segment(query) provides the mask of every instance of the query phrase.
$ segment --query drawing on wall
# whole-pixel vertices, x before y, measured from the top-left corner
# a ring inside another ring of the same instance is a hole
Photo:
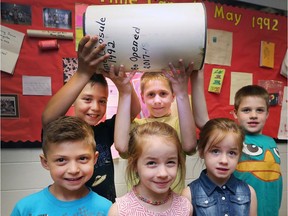
[[[69,10],[58,9],[52,8],[44,8],[43,11],[43,22],[45,27],[56,28],[67,29],[71,29],[72,27],[71,11]]]
[[[10,24],[27,25],[31,25],[32,15],[31,11],[31,7],[30,5],[18,4],[7,3],[5,2],[1,2],[1,22],[4,23]]]
[[[0,116],[3,118],[19,118],[18,97],[16,94],[1,94],[1,111]]]
[[[64,83],[64,84],[68,82],[68,81],[73,75],[76,71],[78,67],[78,59],[76,58],[62,58],[63,69]]]
[[[275,43],[271,42],[263,41],[261,41],[260,60],[260,66],[263,67],[274,68],[274,63]]]

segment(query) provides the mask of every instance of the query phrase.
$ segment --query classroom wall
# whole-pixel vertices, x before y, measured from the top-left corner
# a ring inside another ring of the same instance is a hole
[[[79,17],[83,18],[79,8],[77,3],[81,2],[89,5],[147,3],[147,0],[104,0],[79,0],[46,1],[26,0],[25,4],[32,5],[32,25],[20,25],[0,22],[5,26],[25,34],[20,53],[13,75],[1,71],[1,94],[13,95],[18,98],[19,117],[14,117],[3,111],[6,118],[1,118],[1,142],[29,142],[22,144],[30,147],[31,142],[41,141],[41,114],[52,95],[24,95],[23,86],[37,91],[41,94],[42,88],[49,89],[50,84],[40,81],[30,81],[28,87],[22,83],[25,78],[32,78],[51,79],[51,91],[53,96],[63,85],[64,81],[63,77],[64,71],[72,72],[74,66],[71,59],[77,57],[75,49],[77,42],[77,37],[82,38],[75,32],[82,33],[82,27],[78,27]],[[233,106],[230,102],[234,96],[234,92],[244,85],[257,84],[260,80],[281,82],[287,87],[287,79],[279,73],[287,48],[287,17],[239,7],[235,7],[203,0],[207,17],[207,43],[205,55],[205,94],[210,118],[225,117],[234,119],[231,113]],[[62,30],[43,26],[42,12],[46,8],[58,8],[72,11],[72,30],[66,30],[74,34],[74,40],[58,40],[60,48],[56,50],[42,51],[38,48],[38,42],[46,38],[35,38],[27,36],[27,29],[56,30]],[[287,129],[280,121],[281,106],[276,105],[270,108],[269,117],[263,130],[263,134],[276,138],[283,139],[278,137],[279,124],[281,130],[287,133]],[[261,54],[261,44],[262,40],[275,47],[268,50],[275,65],[271,68],[260,66],[260,55],[265,57],[263,45]],[[168,0],[177,3],[192,2],[189,0]],[[19,3],[24,0],[4,0],[10,2]],[[281,91],[275,91],[269,93],[281,96]],[[174,41],[183,40],[183,37],[177,36]],[[172,26],[177,26],[177,15]],[[210,77],[216,79],[212,83],[210,87]],[[170,54],[174,52],[164,50]],[[148,2],[159,2],[148,0]],[[147,33],[141,31],[144,35]],[[33,106],[30,105],[33,100]],[[172,31],[176,30],[171,27]]]
[[[224,114],[229,115],[232,106],[228,106],[228,100],[230,88],[230,72],[235,71],[250,72],[254,71],[255,76],[253,80],[256,85],[259,78],[282,80],[286,79],[279,74],[279,69],[287,48],[287,18],[256,11],[212,3],[208,1],[204,1],[206,6],[208,17],[208,28],[229,31],[235,35],[233,52],[232,67],[220,66],[226,69],[226,73],[222,89],[222,94],[214,94],[205,92],[210,111],[211,117],[218,117]],[[12,138],[19,139],[19,133],[29,136],[35,134],[40,137],[40,133],[33,131],[34,128],[26,127],[29,123],[37,122],[36,129],[40,131],[41,120],[40,116],[44,106],[51,97],[35,96],[22,96],[22,75],[28,75],[51,76],[53,81],[52,90],[53,94],[63,85],[62,62],[62,57],[76,57],[74,42],[59,40],[61,47],[58,52],[42,53],[38,50],[37,46],[38,40],[25,37],[25,39],[16,70],[13,76],[1,73],[1,78],[4,84],[1,87],[1,93],[12,93],[18,94],[21,102],[20,111],[21,118],[16,121],[12,119],[6,120],[1,119],[2,123],[2,132],[1,138],[5,137],[5,131],[11,133]],[[21,149],[1,149],[1,199],[0,203],[1,207],[1,215],[5,216],[9,215],[16,202],[21,198],[27,195],[38,191],[52,182],[48,172],[42,168],[39,159],[40,149],[34,149],[25,148]],[[275,52],[275,69],[260,68],[258,63],[259,57],[259,43],[261,39],[277,42],[277,48]],[[46,1],[26,0],[25,3],[32,3],[35,16],[41,17],[42,6],[57,8],[61,3],[61,8],[72,10],[74,18],[74,0],[52,1]],[[287,144],[281,143],[279,146],[280,153],[282,160],[281,166],[284,182],[282,206],[281,205],[280,215],[287,216]],[[116,182],[116,187],[118,196],[123,195],[127,190],[123,171],[126,166],[126,161],[122,159],[114,159]],[[197,157],[188,156],[187,159],[187,183],[198,177],[200,172],[203,168]],[[279,114],[280,106],[272,108],[268,122],[266,126],[268,132],[272,132],[277,135],[278,128]],[[277,21],[279,31],[263,28],[254,23],[256,18],[260,20],[264,20]],[[34,19],[33,26],[29,26],[7,25],[7,26],[25,33],[27,28],[39,28],[43,29],[41,19]],[[214,67],[218,68],[218,65],[210,64],[205,69],[205,88],[207,91],[211,72]],[[230,14],[243,14],[243,20],[237,25],[230,21]],[[216,8],[225,10],[227,14],[224,19],[222,16],[217,17]],[[101,4],[111,4],[111,2],[127,2],[126,0],[116,1],[101,0]],[[39,112],[35,113],[31,106],[31,101],[35,102],[34,107]],[[128,2],[142,3],[145,0],[132,0]],[[93,0],[81,0],[84,2],[92,4]],[[25,136],[25,140],[35,141],[36,140]],[[30,60],[30,56],[37,57],[37,60]],[[24,129],[24,127],[31,130],[28,134]],[[24,120],[23,125],[19,124],[19,120]],[[22,2],[22,0],[13,0],[15,2]],[[15,134],[15,128],[19,130]],[[278,127],[271,127],[272,124]],[[12,2],[12,0],[6,0],[8,2]],[[245,28],[245,32],[240,30]],[[27,57],[28,62],[24,61]],[[49,64],[49,67],[44,67]]]
[[[1,216],[9,216],[16,202],[23,197],[29,194],[36,192],[52,183],[49,172],[42,167],[39,159],[40,149],[2,149],[1,156]],[[283,197],[279,216],[287,216],[287,153],[288,155],[287,144],[284,143],[278,144],[281,160],[281,168],[283,179]],[[126,164],[126,160],[119,158],[114,159],[116,188],[118,197],[126,193],[127,189],[123,170],[125,170]],[[188,156],[186,160],[187,171],[186,180],[186,184],[198,177],[204,166],[197,156]]]

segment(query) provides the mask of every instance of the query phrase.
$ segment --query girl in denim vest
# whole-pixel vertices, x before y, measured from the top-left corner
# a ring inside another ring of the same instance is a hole
[[[192,203],[193,207],[193,215],[199,215],[204,216],[210,215],[216,216],[221,215],[225,216],[234,215],[240,216],[257,215],[257,203],[256,194],[253,188],[244,182],[236,178],[233,174],[235,170],[242,151],[244,138],[244,133],[236,123],[232,120],[224,118],[210,119],[204,126],[200,133],[198,148],[200,158],[204,159],[206,169],[202,171],[200,177],[191,183],[183,190],[182,195],[186,196]]]

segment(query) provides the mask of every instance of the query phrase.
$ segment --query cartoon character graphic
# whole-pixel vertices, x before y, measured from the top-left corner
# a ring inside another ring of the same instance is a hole
[[[265,216],[270,215],[277,216],[280,208],[282,197],[282,187],[283,187],[280,163],[280,155],[276,144],[273,138],[260,134],[255,135],[251,134],[246,134],[245,137],[244,148],[243,146],[242,154],[234,174],[236,177],[244,181],[254,188],[256,192],[258,204],[257,211],[258,216]]]
[[[280,157],[279,152],[277,147],[270,149],[265,146],[260,147],[253,144],[248,144],[244,143],[243,154],[244,154],[243,158],[249,158],[250,156],[250,160],[244,160],[238,163],[236,170],[240,172],[249,172],[257,178],[258,178],[263,181],[275,181],[279,179],[281,175],[280,164]],[[246,154],[247,156],[244,155]]]

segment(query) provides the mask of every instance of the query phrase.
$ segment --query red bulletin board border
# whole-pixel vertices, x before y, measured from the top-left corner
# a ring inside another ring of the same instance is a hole
[[[218,4],[206,1],[203,1],[206,7],[208,28],[228,31],[233,32],[233,46],[231,66],[226,66],[205,64],[205,92],[208,108],[210,118],[219,117],[223,117],[234,118],[231,114],[233,107],[229,105],[230,79],[231,72],[244,72],[253,73],[253,83],[256,84],[259,79],[275,80],[282,81],[287,85],[286,78],[280,75],[280,69],[287,47],[287,17],[262,12],[253,10]],[[1,24],[26,34],[26,29],[49,30],[60,30],[51,28],[43,28],[42,15],[43,8],[59,8],[72,11],[72,30],[60,29],[63,31],[74,32],[74,40],[57,40],[60,45],[60,49],[47,52],[41,52],[38,48],[38,44],[39,38],[30,38],[25,35],[17,64],[13,76],[1,71],[1,94],[17,94],[19,97],[19,119],[1,119],[1,142],[8,143],[7,146],[12,143],[27,142],[26,147],[34,147],[28,143],[34,142],[39,143],[41,139],[41,114],[50,98],[50,96],[24,96],[22,93],[22,75],[39,76],[50,76],[52,79],[52,94],[54,94],[63,86],[63,75],[62,58],[67,57],[78,57],[75,48],[75,3],[100,4],[161,3],[165,3],[165,1],[142,0],[93,0],[81,0],[81,2],[72,0],[52,1],[45,0],[41,1],[31,0],[26,0],[25,4],[31,5],[32,11],[32,26],[27,26],[1,23]],[[275,65],[273,69],[263,68],[259,67],[260,45],[260,40],[271,41],[275,43]],[[221,93],[216,95],[207,91],[211,73],[213,68],[222,68],[226,70]],[[277,136],[280,117],[281,106],[271,107],[269,117],[263,133],[276,138]],[[269,20],[271,24],[269,28],[265,25],[260,26],[256,21],[257,20]],[[23,0],[8,0],[4,2],[23,4]],[[241,19],[236,25],[235,20],[235,14],[241,15]],[[272,29],[271,25],[277,23],[277,30]],[[216,8],[220,8],[223,12],[215,13]],[[174,3],[187,2],[192,1],[173,1]]]

